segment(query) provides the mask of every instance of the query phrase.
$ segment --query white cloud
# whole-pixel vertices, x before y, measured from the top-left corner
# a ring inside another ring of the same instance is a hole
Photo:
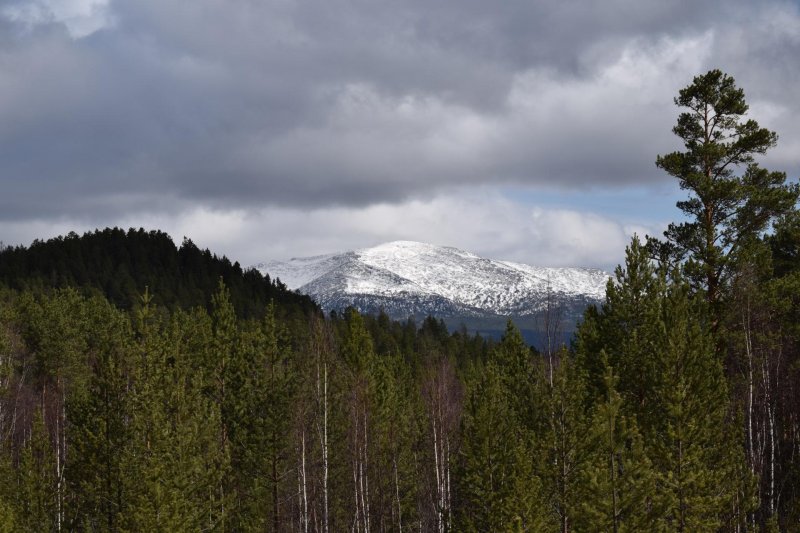
[[[200,207],[172,215],[160,214],[121,217],[113,223],[121,227],[142,227],[167,231],[178,244],[186,236],[199,245],[247,265],[271,259],[284,259],[359,248],[394,240],[414,240],[459,247],[491,258],[509,260],[544,266],[579,266],[612,268],[620,261],[633,232],[654,234],[660,230],[645,223],[626,225],[600,214],[521,204],[486,189],[438,197],[428,201],[415,200],[397,204],[379,204],[361,208],[324,208],[308,210],[285,208],[273,208],[256,211],[237,210],[215,211]],[[13,236],[13,243],[27,243],[30,239],[52,236],[72,230],[83,231],[93,229],[89,221],[76,221],[71,227],[67,220],[54,225],[43,222],[0,224],[2,234]]]
[[[7,17],[30,26],[34,26],[39,24],[58,23],[64,24],[73,38],[80,38],[91,34],[98,30],[112,25],[112,19],[109,10],[109,0],[35,0],[30,2],[18,1],[4,7],[0,12]]]
[[[704,67],[715,39],[712,31],[679,38],[636,38],[601,54],[591,50],[585,53],[587,75],[573,78],[546,67],[528,68],[513,75],[501,106],[482,109],[465,105],[444,95],[417,93],[396,93],[368,83],[349,83],[321,91],[326,102],[320,119],[277,136],[273,134],[242,146],[241,158],[251,170],[263,169],[265,174],[286,176],[286,190],[307,181],[309,194],[326,192],[325,197],[344,203],[396,200],[455,184],[523,183],[527,185],[587,189],[596,184],[622,186],[669,179],[652,165],[656,156],[678,146],[670,130],[677,112],[672,100],[677,91]],[[383,194],[363,194],[373,186],[381,187]]]
[[[800,82],[800,14],[792,2],[697,1],[691,11],[675,2],[618,0],[609,5],[589,2],[415,2],[368,5],[350,0],[226,2],[215,0],[8,0],[0,9],[4,33],[0,42],[1,220],[0,237],[8,242],[23,242],[73,229],[112,225],[163,227],[179,240],[184,235],[247,263],[273,257],[322,253],[403,237],[454,245],[499,258],[546,264],[614,265],[633,230],[658,226],[659,209],[635,220],[619,218],[615,210],[593,206],[593,194],[656,187],[674,181],[654,166],[655,157],[681,146],[671,130],[678,112],[671,99],[695,75],[715,66],[734,75],[747,94],[754,118],[782,136],[765,165],[796,177],[800,164],[800,106],[793,90]],[[538,210],[497,194],[498,190],[553,191],[579,199],[571,206],[537,201]]]

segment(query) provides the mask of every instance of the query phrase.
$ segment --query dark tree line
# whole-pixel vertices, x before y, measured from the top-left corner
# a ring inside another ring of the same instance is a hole
[[[288,311],[307,314],[317,308],[309,298],[286,290],[279,280],[273,280],[254,269],[243,269],[238,263],[199,248],[188,238],[178,247],[165,232],[130,229],[108,228],[79,235],[74,233],[44,241],[36,240],[28,247],[23,246],[0,248],[0,283],[16,289],[54,287],[74,287],[100,291],[107,299],[120,308],[131,309],[147,287],[157,304],[172,309],[200,306],[210,309],[210,297],[221,277],[229,290],[239,316],[248,318],[262,316],[269,302],[274,301]]]

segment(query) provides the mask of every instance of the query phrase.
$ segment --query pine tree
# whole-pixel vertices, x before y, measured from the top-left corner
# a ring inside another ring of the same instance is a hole
[[[372,413],[372,437],[373,460],[371,465],[375,482],[376,514],[372,527],[379,531],[388,530],[401,531],[415,522],[418,482],[414,478],[414,450],[419,439],[420,429],[420,419],[417,415],[421,410],[419,395],[408,368],[398,354],[383,354],[375,360],[372,372],[375,380],[374,405]]]
[[[68,487],[72,493],[72,500],[65,516],[75,521],[69,527],[78,528],[117,530],[120,524],[120,514],[124,508],[125,498],[121,467],[121,461],[129,436],[126,422],[129,416],[127,390],[129,366],[129,354],[130,325],[126,317],[103,299],[93,298],[85,303],[88,331],[86,353],[90,373],[86,385],[67,397],[66,418],[70,421],[66,435],[70,452],[66,459],[65,476]]]
[[[485,369],[483,376],[471,395],[466,407],[463,424],[458,492],[457,531],[540,531],[545,523],[540,502],[541,484],[531,469],[524,428],[518,426],[518,420],[510,404],[509,392],[503,388],[500,371],[494,363],[490,362]]]
[[[41,410],[36,410],[28,439],[20,455],[20,462],[18,471],[17,514],[16,520],[25,532],[51,531],[57,528],[58,520],[56,481],[54,474],[55,454],[45,427]]]
[[[721,526],[738,491],[736,471],[739,461],[743,460],[738,431],[731,431],[728,417],[727,388],[721,364],[716,356],[704,306],[690,295],[686,284],[677,279],[672,282],[664,299],[660,322],[656,325],[660,332],[659,344],[653,347],[660,353],[661,379],[656,388],[660,401],[646,436],[650,445],[654,465],[659,472],[659,489],[666,498],[666,520],[670,527],[678,531],[692,531],[716,529]]]
[[[668,277],[665,269],[652,266],[635,238],[628,250],[625,269],[617,269],[617,282],[608,284],[606,304],[601,309],[588,312],[578,334],[578,360],[594,390],[598,390],[598,374],[605,364],[601,354],[605,352],[612,367],[621,368],[617,389],[623,400],[621,410],[635,422],[644,439],[645,451],[656,471],[658,492],[663,498],[665,525],[671,529],[689,531],[720,527],[731,520],[731,514],[750,507],[744,495],[749,482],[742,472],[743,458],[741,440],[728,399],[728,390],[721,363],[715,352],[710,313],[703,297],[692,295],[688,284],[675,272]]]
[[[581,370],[569,356],[564,348],[556,355],[552,385],[545,379],[539,378],[539,393],[545,418],[545,424],[541,433],[536,436],[535,444],[539,451],[535,452],[539,458],[536,470],[543,483],[543,489],[550,508],[554,511],[551,518],[562,533],[572,532],[575,515],[580,497],[580,477],[586,461],[585,435],[587,427],[585,410],[586,398],[586,382]]]
[[[345,332],[341,348],[341,355],[347,374],[345,378],[347,414],[348,420],[348,455],[350,462],[352,483],[350,490],[353,514],[349,521],[353,524],[356,532],[368,532],[371,528],[375,479],[370,475],[373,471],[374,456],[371,454],[374,434],[373,422],[375,385],[372,371],[375,355],[372,341],[364,325],[363,317],[351,309],[347,314],[345,324]]]
[[[768,171],[759,167],[754,157],[763,154],[777,143],[777,135],[746,116],[748,109],[743,90],[737,87],[733,78],[716,69],[695,77],[692,84],[681,90],[675,100],[676,105],[687,108],[679,117],[673,132],[683,140],[686,150],[657,157],[656,165],[679,180],[682,189],[689,191],[689,198],[676,204],[688,218],[687,222],[670,224],[665,233],[666,244],[651,240],[651,247],[660,257],[676,260],[690,259],[686,266],[686,276],[698,287],[704,289],[707,300],[716,312],[716,303],[721,300],[741,249],[753,238],[759,235],[777,217],[793,209],[800,193],[797,184],[786,184],[786,173]]]
[[[644,416],[657,399],[653,385],[658,379],[659,367],[652,348],[654,342],[652,329],[644,326],[657,322],[660,309],[660,300],[665,290],[665,278],[657,274],[657,266],[651,262],[647,250],[635,235],[626,250],[625,263],[615,269],[615,277],[607,283],[605,300],[600,309],[589,307],[576,333],[575,354],[577,363],[587,380],[588,398],[592,399],[604,396],[607,389],[605,382],[606,363],[614,368],[619,377],[617,387],[620,394],[629,399],[626,404],[638,418]],[[598,356],[602,350],[607,354],[607,362]]]
[[[123,528],[128,531],[195,531],[209,528],[213,521],[206,499],[219,486],[221,473],[216,466],[220,461],[215,458],[221,416],[213,403],[203,393],[201,376],[193,373],[183,340],[187,332],[187,316],[179,313],[166,323],[156,318],[147,291],[137,315],[138,360],[130,402],[132,439],[126,449],[122,464],[127,494]]]
[[[281,530],[289,518],[288,508],[293,501],[285,502],[286,483],[293,481],[290,471],[293,467],[291,433],[294,421],[293,411],[297,386],[297,377],[286,331],[277,320],[274,304],[270,304],[260,325],[243,333],[243,342],[228,370],[229,382],[235,386],[228,397],[232,446],[231,450],[240,496],[240,509],[235,520],[242,528],[251,528]]]
[[[628,531],[659,531],[664,527],[661,519],[655,473],[644,449],[644,443],[634,420],[624,415],[622,408],[623,401],[616,389],[617,379],[611,366],[607,366],[604,378],[606,393],[594,407],[590,427],[587,433],[587,464],[580,477],[581,504],[576,508],[575,530],[580,531],[607,531],[617,533]],[[605,353],[601,351],[601,359],[606,360]]]
[[[4,291],[0,288],[0,533],[11,533],[17,527],[16,490],[16,473],[11,463],[10,429],[8,425],[9,415],[5,412],[12,393],[10,387],[12,378],[14,374],[14,367],[11,354],[11,343],[6,330],[11,312],[10,306],[6,304]]]
[[[216,451],[212,455],[218,462],[211,468],[222,473],[219,484],[210,501],[215,508],[211,522],[219,525],[220,530],[227,531],[233,496],[232,481],[230,473],[230,453],[231,445],[229,439],[230,426],[235,416],[232,409],[231,394],[228,384],[231,360],[237,357],[237,339],[238,335],[235,311],[230,299],[230,293],[220,276],[216,293],[212,297],[212,322],[213,334],[211,340],[211,350],[207,352],[204,367],[206,378],[206,389],[209,393],[209,397],[221,415],[220,431]]]

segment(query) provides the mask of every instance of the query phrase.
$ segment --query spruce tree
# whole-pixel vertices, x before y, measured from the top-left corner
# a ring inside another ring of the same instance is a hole
[[[534,365],[533,365],[531,349],[524,341],[521,334],[510,319],[500,342],[492,352],[492,360],[496,362],[497,368],[505,390],[507,391],[513,412],[519,424],[532,429],[531,425],[534,421],[536,408],[533,404],[532,394],[533,374]]]
[[[16,514],[14,507],[8,499],[4,498],[0,500],[0,533],[13,533],[22,529],[18,524],[19,521]]]

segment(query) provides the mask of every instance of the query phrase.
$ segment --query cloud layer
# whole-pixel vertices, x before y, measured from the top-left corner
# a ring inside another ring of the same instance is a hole
[[[290,213],[331,211],[357,220],[362,212],[392,218],[384,211],[457,200],[464,191],[501,187],[577,191],[661,185],[669,179],[654,167],[655,155],[677,147],[670,130],[677,113],[671,98],[697,74],[716,66],[732,74],[746,91],[756,120],[780,133],[782,141],[766,162],[772,167],[800,174],[800,103],[793,89],[800,85],[800,10],[795,2],[700,1],[686,4],[662,0],[595,2],[507,2],[492,4],[477,0],[378,2],[359,0],[237,0],[229,3],[216,0],[14,0],[0,8],[0,230],[11,236],[24,225],[97,224],[159,216],[192,218],[197,212],[263,217],[283,227],[294,243],[303,240]],[[536,206],[518,202],[512,208],[526,212]],[[553,217],[556,209],[538,205]],[[536,223],[546,232],[546,217]]]
[[[484,189],[479,192],[460,192],[426,201],[414,200],[398,203],[382,203],[359,208],[333,207],[308,209],[288,208],[253,210],[215,210],[199,207],[175,214],[152,213],[114,219],[112,224],[124,227],[141,227],[166,230],[177,243],[187,236],[200,246],[231,257],[245,265],[253,265],[268,259],[284,259],[336,252],[370,246],[393,240],[414,240],[458,247],[478,252],[488,257],[545,266],[584,266],[611,269],[623,259],[624,249],[633,234],[653,234],[663,229],[660,225],[646,226],[621,222],[611,217],[558,207],[523,206],[501,195]],[[51,225],[41,222],[27,222],[7,225],[7,232],[19,241],[28,242],[33,239],[58,235],[72,230],[89,231],[95,226],[90,222],[60,221]]]

